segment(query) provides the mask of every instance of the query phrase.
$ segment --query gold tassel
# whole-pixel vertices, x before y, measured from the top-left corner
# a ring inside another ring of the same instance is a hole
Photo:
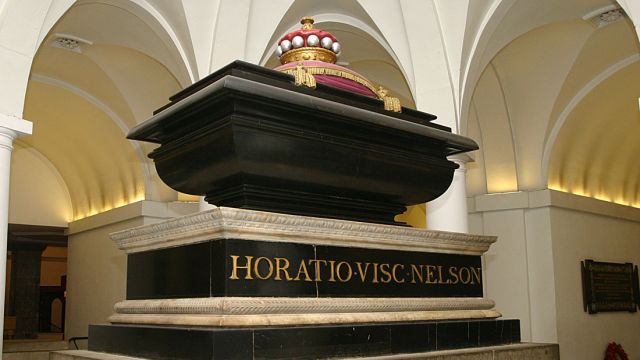
[[[401,105],[399,99],[395,97],[391,97],[387,96],[383,98],[385,111],[386,110],[396,112],[401,112]]]
[[[309,87],[312,88],[316,89],[316,82],[315,78],[312,74],[308,73],[306,73],[305,76],[305,80],[304,84]]]
[[[384,104],[384,109],[388,111],[401,112],[401,107],[400,100],[395,97],[388,96],[388,90],[380,86],[376,92],[379,98],[383,100]]]
[[[306,86],[312,88],[316,88],[316,78],[312,75],[328,75],[337,76],[351,80],[361,84],[372,90],[377,95],[379,99],[383,100],[385,111],[401,112],[402,108],[399,98],[388,96],[388,90],[381,86],[376,89],[370,82],[355,75],[354,74],[343,71],[318,67],[306,67],[299,63],[295,69],[287,69],[282,72],[284,72],[294,76],[294,83],[298,86]]]
[[[301,86],[303,85],[312,88],[316,88],[316,81],[312,74],[307,71],[303,65],[299,64],[296,67],[294,74],[293,74],[295,78],[294,82],[296,86]]]

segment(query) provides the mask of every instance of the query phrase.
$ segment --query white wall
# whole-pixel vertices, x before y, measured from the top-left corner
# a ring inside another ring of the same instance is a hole
[[[88,335],[88,325],[106,323],[108,318],[113,312],[113,304],[125,299],[126,283],[126,255],[116,247],[115,243],[108,236],[113,232],[156,222],[197,211],[198,203],[164,203],[148,201],[142,201],[73,222],[69,224],[67,295],[67,301],[65,329],[65,338]]]
[[[601,261],[640,264],[640,209],[550,190],[482,195],[470,199],[470,232],[498,236],[498,240],[484,256],[485,282],[486,296],[496,301],[496,308],[506,318],[518,318],[521,322],[522,341],[560,343],[561,359],[600,360],[609,341],[621,342],[629,354],[640,354],[637,337],[640,332],[640,313],[619,312],[590,315],[583,311],[580,261],[587,259]]]
[[[548,208],[529,207],[537,193],[515,192],[511,193],[477,196],[470,201],[470,232],[494,235],[498,236],[498,240],[484,256],[486,296],[496,301],[496,308],[506,318],[518,318],[521,323],[522,341],[547,342],[552,343],[557,341],[555,326],[555,294],[553,286],[548,286],[549,279],[553,279],[554,271],[551,255],[551,238],[549,212]]]
[[[603,358],[602,353],[610,340],[622,344],[626,352],[633,358],[640,354],[640,313],[615,312],[592,314],[588,314],[582,310],[582,292],[580,266],[580,261],[587,259],[599,261],[624,263],[631,262],[636,265],[640,265],[640,209],[636,209],[636,221],[595,214],[564,208],[553,208],[551,211],[554,263],[556,270],[555,284],[557,297],[558,340],[560,344],[561,358],[571,359],[598,360]]]

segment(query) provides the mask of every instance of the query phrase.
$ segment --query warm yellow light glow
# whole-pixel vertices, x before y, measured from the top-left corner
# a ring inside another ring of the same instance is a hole
[[[595,197],[593,196],[592,196],[582,188],[576,188],[574,189],[568,191],[568,192],[576,195],[588,197]]]
[[[594,196],[593,197],[599,200],[603,201],[612,202],[612,201],[611,197],[603,193],[599,193]]]
[[[634,202],[630,200],[626,200],[623,196],[619,196],[614,199],[613,197],[603,193],[593,194],[589,194],[585,192],[580,189],[576,189],[568,190],[557,184],[550,183],[548,187],[551,191],[552,190],[568,193],[575,195],[592,198],[599,200],[636,208],[640,208],[640,202]]]
[[[144,193],[137,193],[134,197],[127,199],[121,198],[117,200],[112,204],[106,204],[100,209],[93,208],[88,212],[83,214],[79,214],[69,222],[74,221],[80,220],[94,215],[131,204],[145,199]]]
[[[499,193],[514,192],[518,191],[518,187],[516,179],[511,180],[504,178],[491,179],[491,180],[488,184],[488,189],[490,193]]]
[[[178,192],[178,201],[185,202],[198,202],[200,198],[200,196],[194,195],[185,194],[180,192]]]

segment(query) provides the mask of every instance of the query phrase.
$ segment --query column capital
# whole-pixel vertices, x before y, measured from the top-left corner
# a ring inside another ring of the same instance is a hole
[[[0,131],[8,135],[14,134],[13,137],[17,137],[32,134],[32,122],[25,120],[15,116],[0,113]]]
[[[459,170],[466,171],[466,164],[469,162],[473,162],[476,160],[468,153],[461,153],[459,154],[451,155],[447,157],[447,159],[459,165],[458,171]]]
[[[32,134],[32,122],[13,116],[0,113],[0,148],[4,148],[11,151],[13,147],[13,141],[18,137]]]

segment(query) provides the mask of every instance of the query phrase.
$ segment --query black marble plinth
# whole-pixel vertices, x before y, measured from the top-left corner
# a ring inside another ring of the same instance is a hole
[[[92,325],[89,329],[89,350],[153,359],[193,360],[208,359],[311,359],[385,355],[508,344],[520,342],[519,320],[478,320],[474,321],[455,321],[325,326],[276,327],[264,328],[235,328],[231,329],[209,328],[159,327],[127,325]]]
[[[185,298],[219,296],[329,297],[482,297],[481,256],[405,251],[355,248],[233,239],[223,239],[164,249],[128,254],[127,289],[127,300],[170,298]]]
[[[236,61],[181,92],[151,118],[131,131],[127,138],[157,143],[162,145],[150,154],[163,181],[174,189],[188,194],[205,195],[208,202],[216,205],[295,214],[395,224],[395,216],[403,212],[406,206],[427,202],[439,196],[448,188],[457,165],[446,159],[448,155],[477,149],[477,145],[470,139],[451,133],[449,128],[431,123],[435,116],[405,108],[399,113],[384,111],[382,101],[346,92],[320,84],[314,89],[293,85],[293,76],[243,62]]]

